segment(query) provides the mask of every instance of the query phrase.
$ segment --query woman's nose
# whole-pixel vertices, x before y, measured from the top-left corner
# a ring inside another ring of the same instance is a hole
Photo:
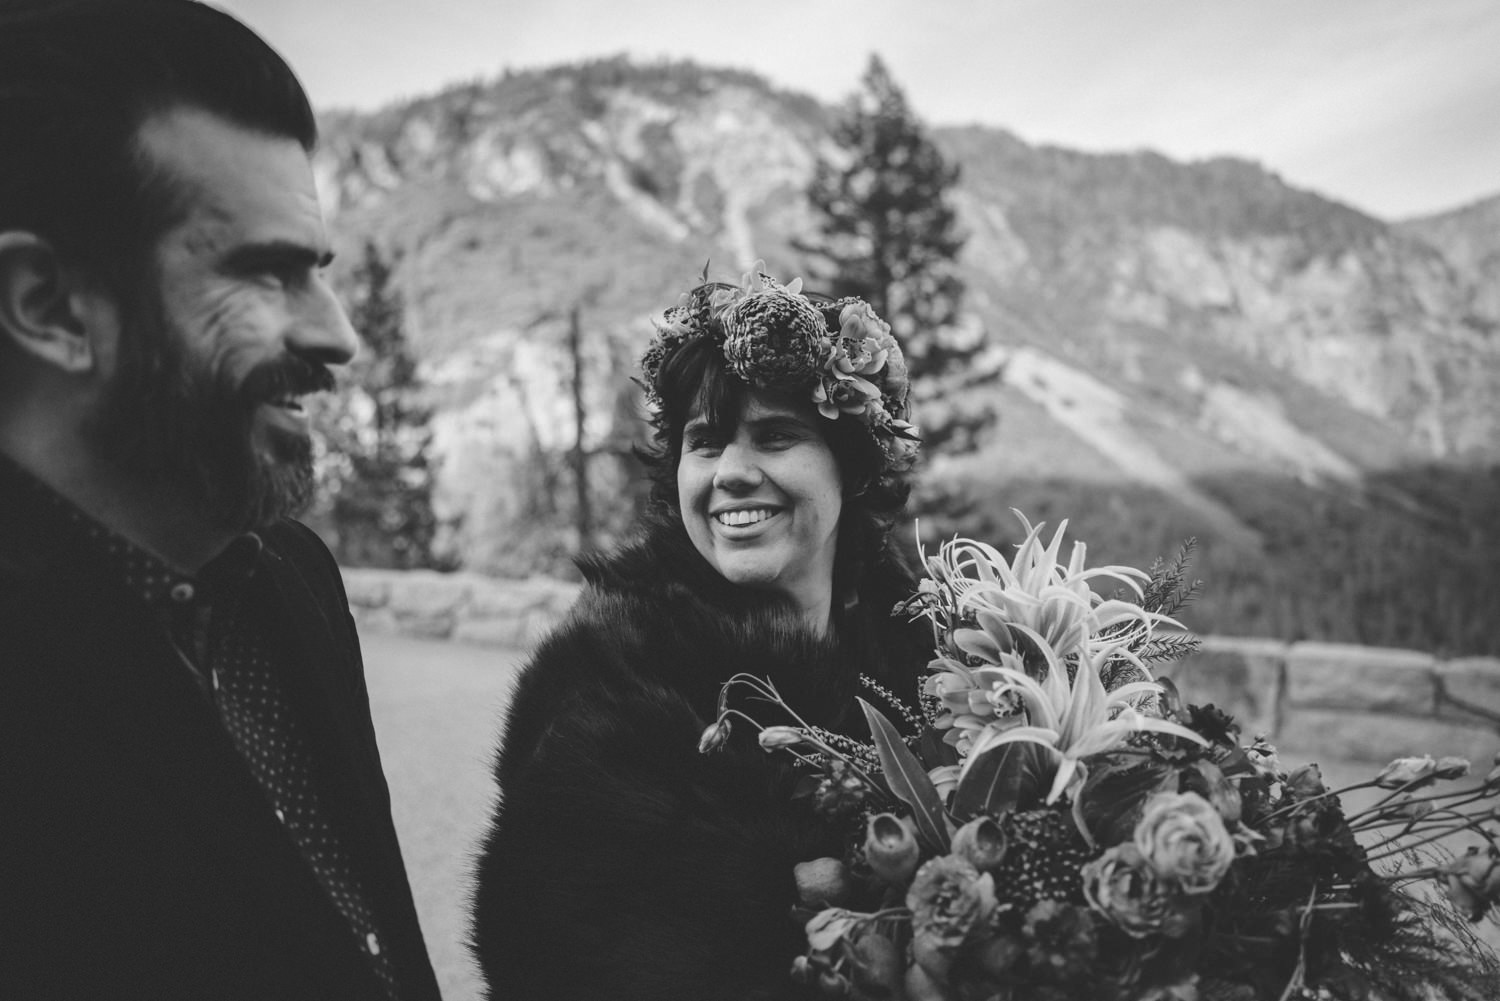
[[[759,484],[763,476],[752,449],[745,445],[737,442],[730,442],[721,452],[715,467],[714,487],[728,491],[737,491],[750,489]]]

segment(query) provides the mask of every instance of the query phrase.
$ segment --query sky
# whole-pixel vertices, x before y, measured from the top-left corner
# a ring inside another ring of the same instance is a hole
[[[919,114],[931,125],[985,124],[1008,129],[1027,141],[1090,151],[1154,150],[1183,161],[1230,154],[1258,161],[1295,186],[1312,189],[1387,220],[1444,211],[1500,192],[1500,0],[757,0],[748,4],[706,0],[212,0],[250,24],[290,61],[319,108],[369,109],[499,73],[625,53],[641,60],[669,58],[756,71],[774,84],[834,103],[854,90],[871,53],[879,53]]]

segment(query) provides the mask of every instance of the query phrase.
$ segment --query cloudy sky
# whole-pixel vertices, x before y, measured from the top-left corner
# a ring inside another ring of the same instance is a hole
[[[668,57],[755,70],[777,84],[835,102],[854,88],[871,51],[881,54],[919,112],[932,124],[980,123],[1005,127],[1028,141],[1093,151],[1151,148],[1183,160],[1231,153],[1259,161],[1285,178],[1389,219],[1443,210],[1500,192],[1500,2],[1493,0],[753,0],[280,0],[216,0],[266,36],[291,61],[319,106],[371,109],[397,99],[430,93],[449,83],[621,52],[644,59]]]

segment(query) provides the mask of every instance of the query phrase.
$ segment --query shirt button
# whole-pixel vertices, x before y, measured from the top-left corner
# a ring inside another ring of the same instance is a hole
[[[171,587],[170,596],[175,602],[184,603],[191,601],[196,593],[192,583],[180,582]]]
[[[379,940],[375,932],[367,933],[366,940],[366,944],[369,952],[372,956],[376,956],[380,955],[381,947]]]

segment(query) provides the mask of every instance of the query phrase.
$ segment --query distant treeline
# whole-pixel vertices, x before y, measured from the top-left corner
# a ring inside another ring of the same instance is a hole
[[[1344,642],[1424,650],[1445,656],[1500,655],[1500,466],[1458,467],[1436,465],[1371,475],[1361,493],[1319,489],[1283,479],[1249,475],[1200,480],[1198,486],[1230,507],[1263,541],[1258,552],[1221,543],[1197,513],[1148,488],[1062,481],[1007,483],[1001,496],[965,496],[961,489],[920,500],[917,512],[928,545],[956,532],[1008,548],[1022,538],[1012,506],[1054,528],[1063,517],[1070,521],[1066,537],[1089,543],[1089,564],[1123,563],[1145,568],[1155,556],[1172,557],[1187,535],[1199,538],[1195,575],[1204,581],[1202,594],[1181,616],[1198,633]]]

